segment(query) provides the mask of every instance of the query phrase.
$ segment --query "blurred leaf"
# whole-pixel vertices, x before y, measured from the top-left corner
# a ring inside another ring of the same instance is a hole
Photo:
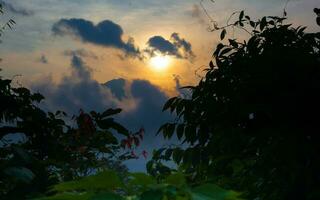
[[[119,109],[109,109],[105,111],[101,114],[101,118],[109,117],[110,116],[121,113],[122,109],[118,108]]]
[[[223,189],[218,186],[211,184],[205,184],[192,189],[192,194],[193,200],[241,200],[240,195],[239,193]]]
[[[225,37],[227,32],[226,29],[223,29],[220,35],[220,39],[223,40]]]
[[[12,167],[4,170],[4,172],[5,174],[10,176],[13,177],[18,180],[26,183],[30,183],[34,178],[35,177],[34,173],[30,170],[24,167]]]

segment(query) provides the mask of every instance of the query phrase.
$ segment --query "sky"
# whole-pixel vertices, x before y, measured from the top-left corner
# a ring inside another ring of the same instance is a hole
[[[47,99],[41,104],[45,109],[54,110],[63,110],[70,114],[77,113],[81,108],[87,111],[95,110],[102,111],[111,107],[119,107],[124,110],[117,119],[126,126],[134,132],[143,126],[146,130],[146,137],[139,152],[145,149],[151,154],[152,149],[177,142],[176,139],[166,141],[155,134],[160,125],[173,119],[173,115],[161,112],[163,105],[169,97],[180,95],[185,95],[179,88],[186,85],[195,85],[201,77],[202,71],[210,60],[215,47],[219,41],[219,33],[207,31],[211,23],[202,8],[199,0],[0,0],[4,7],[5,12],[0,21],[2,23],[12,17],[17,23],[12,30],[8,30],[2,35],[0,49],[2,76],[8,78],[14,78],[14,84],[23,85],[43,94]],[[223,26],[232,12],[244,10],[250,16],[257,18],[267,15],[282,15],[287,0],[202,0],[202,4],[207,10],[211,18]],[[286,9],[290,23],[307,26],[307,31],[313,31],[317,30],[313,8],[319,6],[319,0],[290,0],[287,5]],[[130,171],[144,171],[146,160],[142,159],[127,162]],[[240,40],[247,38],[246,33],[236,29],[229,37],[234,37]]]

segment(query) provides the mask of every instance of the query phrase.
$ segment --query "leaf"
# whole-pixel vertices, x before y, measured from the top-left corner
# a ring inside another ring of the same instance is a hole
[[[184,150],[183,152],[183,150],[179,148],[175,148],[173,151],[173,156],[172,154],[173,160],[173,161],[177,163],[178,164],[180,163],[183,157]]]
[[[120,124],[116,122],[112,122],[110,127],[115,130],[119,133],[125,136],[129,136],[129,131],[124,127]]]
[[[214,52],[213,56],[217,56],[218,55],[220,51],[225,45],[224,45],[221,43],[219,43],[216,48],[215,52]]]
[[[91,197],[90,200],[124,200],[124,198],[123,198],[119,195],[109,192],[106,193],[106,192],[98,194],[97,194]]]
[[[148,173],[151,173],[153,169],[154,163],[154,161],[152,160],[148,162],[147,161],[146,168]]]
[[[4,172],[5,174],[10,176],[13,177],[18,180],[26,183],[30,183],[34,178],[35,177],[34,173],[30,170],[24,167],[12,167],[4,170]]]
[[[54,185],[53,191],[58,192],[64,192],[83,191],[90,191],[94,192],[99,191],[111,191],[118,188],[123,186],[116,172],[112,171],[104,171],[92,176],[90,176],[74,181],[67,182],[61,183],[55,186]]]
[[[176,131],[178,139],[181,140],[182,136],[183,138],[184,130],[184,124],[180,124],[177,126],[177,130]]]
[[[101,116],[103,118],[117,114],[121,112],[123,110],[119,108],[117,109],[109,109],[103,112]]]
[[[244,11],[241,11],[239,17],[239,21],[243,21],[242,20],[244,16]]]
[[[170,160],[171,157],[173,152],[173,149],[167,149],[165,153],[164,158],[166,160]]]
[[[181,173],[176,173],[169,175],[164,181],[164,183],[172,185],[177,187],[181,187],[186,186],[187,183],[186,180],[185,176]]]
[[[222,56],[226,54],[232,50],[232,48],[226,48],[224,49],[220,52],[219,56]]]
[[[170,98],[165,104],[162,111],[164,111],[168,109],[169,107],[170,109],[170,107],[174,102],[177,98],[178,97],[172,97],[174,98]]]
[[[141,192],[145,191],[147,189],[146,187],[150,185],[156,184],[156,180],[151,176],[144,173],[130,173],[128,177],[129,180],[128,181],[127,187],[130,192],[137,192],[137,190]]]
[[[32,159],[28,152],[24,149],[16,146],[12,146],[12,148],[13,152],[21,158],[25,163],[29,163],[32,162]]]
[[[162,200],[163,198],[163,192],[160,190],[161,191],[157,190],[151,190],[147,191],[143,193],[142,194],[140,198],[140,200]]]
[[[218,186],[211,184],[206,184],[193,188],[192,191],[192,199],[195,200],[237,200],[241,200],[240,195],[240,193],[223,189]]]
[[[169,139],[173,136],[175,129],[176,124],[168,123],[166,127],[163,132],[164,136],[168,138]]]
[[[229,39],[229,41],[230,45],[234,47],[234,48],[238,48],[239,44],[238,46],[238,42],[235,42],[237,41],[233,39]]]
[[[260,23],[260,30],[263,31],[267,24],[267,22],[266,17],[263,17]]]
[[[220,39],[223,40],[225,37],[227,32],[226,29],[223,29],[220,35]]]
[[[255,28],[256,26],[255,22],[253,21],[251,21],[249,22],[252,28]]]
[[[214,67],[214,65],[212,61],[210,61],[209,64],[210,69],[213,69]]]

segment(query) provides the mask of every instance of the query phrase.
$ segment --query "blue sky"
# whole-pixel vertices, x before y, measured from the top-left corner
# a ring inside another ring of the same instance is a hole
[[[196,84],[199,78],[194,72],[208,63],[214,47],[218,43],[219,32],[207,32],[208,20],[201,8],[198,0],[40,0],[2,0],[6,11],[0,22],[12,17],[17,23],[12,30],[6,31],[2,38],[0,55],[3,60],[0,66],[3,70],[1,75],[10,78],[17,74],[22,75],[14,80],[46,95],[46,100],[43,105],[52,110],[63,109],[71,113],[77,112],[79,108],[99,110],[110,107],[120,107],[125,110],[119,119],[131,129],[138,129],[142,126],[146,127],[147,135],[143,147],[149,151],[153,148],[157,148],[166,143],[163,139],[154,137],[155,133],[160,124],[172,118],[166,113],[162,113],[161,108],[166,99],[174,95],[180,95],[176,87],[181,85]],[[250,16],[257,17],[268,15],[281,15],[285,4],[287,0],[216,0],[213,4],[209,0],[203,2],[211,17],[220,24],[225,23],[229,15],[235,11],[245,10]],[[295,24],[307,25],[309,31],[317,30],[313,8],[320,5],[318,0],[292,0],[287,4],[287,9],[289,21]],[[144,170],[144,160],[130,162],[130,169],[135,170]],[[153,64],[152,59],[157,56],[161,57],[160,61],[166,59],[165,66],[161,70]],[[245,33],[236,30],[235,34],[238,39],[246,38]],[[124,93],[123,98],[119,98],[119,92]],[[102,84],[112,81],[108,87]]]

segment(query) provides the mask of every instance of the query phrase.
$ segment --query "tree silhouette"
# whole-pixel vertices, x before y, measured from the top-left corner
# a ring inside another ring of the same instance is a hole
[[[250,33],[250,38],[246,41],[241,42],[235,39],[229,39],[227,44],[219,43],[214,53],[214,60],[210,61],[205,76],[200,80],[199,85],[184,87],[192,92],[191,98],[174,97],[165,104],[164,109],[176,113],[177,119],[172,123],[164,124],[159,131],[167,138],[171,138],[175,133],[180,140],[190,145],[187,149],[175,148],[161,149],[154,154],[153,160],[148,163],[150,173],[157,175],[168,168],[162,164],[162,160],[172,159],[179,165],[179,169],[188,174],[194,183],[206,181],[212,181],[224,187],[244,191],[244,196],[250,199],[320,199],[320,175],[319,171],[320,165],[320,129],[319,125],[320,101],[320,33],[305,33],[306,27],[294,27],[290,24],[285,24],[285,18],[273,16],[265,17],[258,21],[254,21],[242,11],[237,21],[223,28],[221,34],[221,40],[225,40],[228,27],[238,27]]]

